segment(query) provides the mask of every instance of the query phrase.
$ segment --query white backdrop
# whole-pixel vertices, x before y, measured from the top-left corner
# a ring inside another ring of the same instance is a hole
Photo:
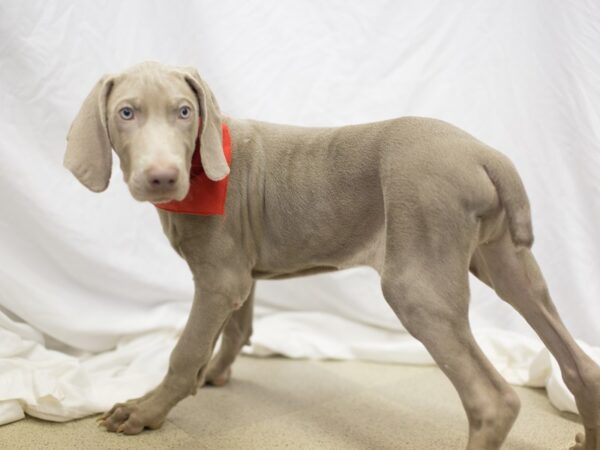
[[[113,402],[141,394],[161,379],[170,350],[191,306],[192,282],[186,266],[169,247],[152,206],[135,202],[128,194],[117,166],[108,191],[98,196],[86,191],[61,165],[68,126],[90,88],[101,75],[150,59],[178,65],[195,65],[211,86],[225,114],[284,123],[333,126],[410,115],[432,116],[452,122],[511,156],[522,175],[532,203],[536,243],[534,249],[564,320],[576,338],[600,347],[600,220],[600,4],[592,0],[402,1],[177,1],[80,2],[7,0],[0,4],[0,424],[20,419],[24,412],[52,420],[65,420],[99,411]],[[294,357],[360,358],[392,362],[431,363],[423,348],[405,334],[381,296],[375,274],[365,268],[335,274],[259,284],[253,353],[279,352]],[[471,316],[478,340],[510,382],[547,386],[552,400],[559,408],[573,410],[573,403],[525,322],[483,285],[473,281]]]

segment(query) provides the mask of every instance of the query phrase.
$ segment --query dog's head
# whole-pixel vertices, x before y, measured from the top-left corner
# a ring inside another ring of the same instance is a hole
[[[118,156],[125,180],[133,197],[138,200],[156,203],[184,199],[189,189],[189,175],[192,157],[197,137],[199,137],[202,166],[208,178],[215,181],[228,176],[229,168],[222,151],[221,117],[219,109],[212,93],[194,69],[172,67],[156,63],[141,63],[122,73],[102,77],[85,100],[70,128],[64,164],[89,190],[100,192],[106,189],[110,180],[112,162],[111,147]]]

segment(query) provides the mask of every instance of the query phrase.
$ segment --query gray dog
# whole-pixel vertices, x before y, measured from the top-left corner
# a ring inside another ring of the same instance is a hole
[[[102,77],[86,99],[71,128],[64,163],[83,184],[94,192],[106,189],[111,173],[111,147],[118,155],[126,183],[135,199],[158,204],[184,200],[190,188],[190,167],[198,137],[202,168],[210,181],[229,179],[224,215],[192,215],[159,210],[162,226],[174,249],[186,260],[194,276],[195,294],[190,316],[170,359],[169,370],[160,385],[142,397],[116,405],[100,418],[107,430],[131,434],[160,427],[171,408],[206,382],[220,386],[228,381],[234,359],[251,334],[255,279],[290,277],[363,265],[371,266],[380,273],[383,295],[408,331],[423,343],[458,391],[469,420],[468,449],[496,449],[501,446],[517,416],[521,404],[515,392],[490,364],[472,337],[468,319],[469,271],[494,289],[526,319],[558,361],[564,381],[574,395],[585,429],[573,448],[600,450],[600,368],[580,349],[563,324],[551,300],[545,282],[530,249],[533,239],[528,198],[515,168],[506,157],[452,125],[432,119],[410,117],[338,128],[306,128],[223,117],[212,93],[195,70],[145,62],[122,73]],[[230,132],[232,161],[229,165],[223,151],[223,123]],[[222,332],[222,346],[211,360],[215,342]]]

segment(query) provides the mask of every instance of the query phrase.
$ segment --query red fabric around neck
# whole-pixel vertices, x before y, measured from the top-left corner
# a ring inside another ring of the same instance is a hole
[[[199,138],[197,138],[195,150],[194,150],[190,172],[190,186],[188,194],[183,200],[179,201],[174,200],[166,203],[154,204],[157,208],[176,213],[202,215],[224,215],[225,204],[229,175],[220,181],[213,181],[208,178],[205,173],[201,163],[200,152],[200,143]],[[231,140],[229,130],[225,122],[222,122],[222,133],[223,151],[228,165],[231,165]]]

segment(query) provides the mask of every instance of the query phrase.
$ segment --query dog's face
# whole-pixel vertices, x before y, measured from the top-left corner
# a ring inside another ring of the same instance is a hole
[[[125,180],[133,197],[141,201],[148,200],[154,202],[183,199],[188,192],[190,163],[197,135],[199,111],[197,97],[183,75],[172,71],[156,70],[124,74],[113,79],[113,85],[106,102],[106,118],[111,144],[119,158]]]
[[[69,132],[65,164],[83,184],[94,191],[102,191],[107,187],[110,176],[112,147],[119,158],[124,178],[133,197],[138,200],[157,203],[183,199],[188,192],[191,161],[197,138],[199,135],[203,168],[210,179],[217,180],[224,178],[230,172],[222,152],[221,133],[221,116],[212,94],[195,70],[171,67],[156,63],[142,63],[120,74],[104,76],[97,84],[85,101]]]

